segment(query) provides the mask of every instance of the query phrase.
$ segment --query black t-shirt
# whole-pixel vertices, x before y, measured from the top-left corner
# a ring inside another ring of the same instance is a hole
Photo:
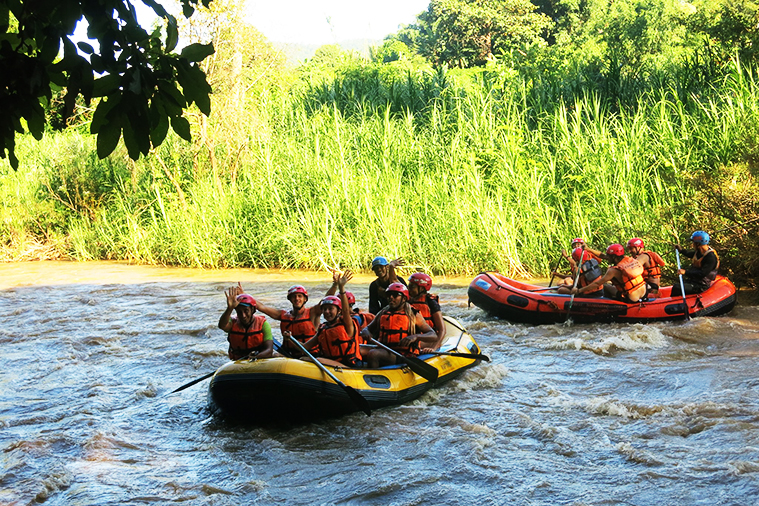
[[[382,308],[388,304],[387,298],[385,296],[384,291],[391,283],[387,281],[381,283],[379,279],[375,279],[369,286],[369,312],[376,315]],[[398,281],[407,286],[406,282],[402,277],[398,276]],[[383,290],[382,294],[380,294],[379,290],[380,286]]]

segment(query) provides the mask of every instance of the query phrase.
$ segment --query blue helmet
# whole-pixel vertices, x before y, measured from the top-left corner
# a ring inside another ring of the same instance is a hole
[[[691,236],[691,241],[698,245],[708,245],[710,241],[710,237],[708,233],[703,231],[695,231]]]
[[[371,265],[372,269],[377,266],[385,266],[389,264],[388,260],[384,257],[380,256],[373,258]]]

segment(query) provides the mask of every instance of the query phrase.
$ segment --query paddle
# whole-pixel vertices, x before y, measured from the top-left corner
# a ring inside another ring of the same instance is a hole
[[[583,263],[584,257],[584,253],[585,251],[583,246],[579,261],[577,264],[577,273],[574,281],[573,288],[573,292],[571,296],[569,306],[567,312],[566,318],[564,323],[568,325],[570,321],[569,316],[572,308],[575,295],[574,290],[577,286],[581,272],[581,267]]]
[[[684,283],[683,279],[682,274],[678,274],[682,297],[683,298],[684,312],[685,317],[686,321],[690,319],[690,317],[686,299],[686,295],[684,289]],[[675,248],[676,259],[677,263],[678,273],[680,272],[681,266],[679,253],[679,249]]]
[[[181,391],[214,375],[216,371],[214,371],[192,381],[184,385],[183,385],[176,389],[169,393],[175,393]]]
[[[342,382],[333,374],[320,362],[309,353],[307,349],[299,342],[295,338],[290,340],[299,347],[312,361],[315,364],[347,393],[349,397],[367,416],[371,416],[371,408],[368,402],[358,391]]]
[[[550,288],[555,277],[554,273],[558,270],[560,262],[563,257],[563,254],[560,254],[559,258],[557,260],[556,264],[554,268],[551,272],[551,279],[550,279],[548,287]]]
[[[532,292],[547,291],[552,290],[556,290],[560,288],[559,286],[549,287],[551,286],[547,287],[544,287],[536,289],[527,290],[525,291]]]
[[[415,357],[407,357],[378,341],[370,337],[370,341],[393,354],[406,364],[411,370],[431,383],[433,383],[437,380],[439,373],[436,368]]]
[[[489,362],[490,360],[488,356],[481,354],[468,353],[450,352],[441,352],[436,351],[432,352],[423,353],[426,354],[438,355],[451,356],[465,358],[469,358],[483,360]]]

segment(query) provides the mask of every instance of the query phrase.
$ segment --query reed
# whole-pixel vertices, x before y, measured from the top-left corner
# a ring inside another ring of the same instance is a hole
[[[319,268],[337,266],[365,269],[373,255],[404,256],[410,263],[435,273],[467,273],[495,269],[511,275],[543,274],[572,237],[583,236],[598,248],[639,235],[661,251],[672,239],[661,218],[690,199],[692,191],[682,175],[739,159],[746,150],[742,144],[759,121],[757,84],[737,67],[729,79],[706,95],[684,99],[670,83],[638,95],[635,107],[610,102],[602,92],[590,90],[564,96],[572,84],[539,85],[505,69],[464,74],[433,72],[383,74],[379,71],[354,72],[339,79],[300,85],[302,92],[290,94],[269,90],[253,112],[256,126],[242,151],[221,147],[216,150],[217,170],[192,161],[207,156],[171,137],[152,157],[133,165],[119,151],[106,161],[96,161],[90,137],[74,132],[49,135],[39,144],[25,138],[18,144],[23,168],[16,174],[5,168],[0,185],[3,198],[2,242],[7,251],[21,232],[46,243],[45,229],[66,240],[51,241],[61,253],[76,259],[127,259],[138,262],[209,267]],[[74,181],[80,181],[77,201],[70,190]],[[60,185],[48,184],[57,173]],[[36,222],[57,219],[40,228]],[[61,171],[68,164],[82,169]]]

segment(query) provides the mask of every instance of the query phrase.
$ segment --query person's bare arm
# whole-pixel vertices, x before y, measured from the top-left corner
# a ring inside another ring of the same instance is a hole
[[[572,294],[583,293],[595,290],[600,286],[611,280],[615,277],[616,269],[609,268],[603,277],[594,281],[590,283],[584,287],[580,288],[572,288],[571,292]]]
[[[346,332],[349,336],[353,336],[355,331],[355,327],[347,297],[345,290],[345,286],[348,280],[352,279],[353,273],[347,269],[341,277],[337,271],[333,275],[333,284],[337,283],[339,291],[339,296],[341,301],[342,309],[341,313]]]
[[[218,327],[222,330],[228,333],[231,330],[232,326],[231,314],[238,305],[237,296],[243,293],[239,282],[237,287],[232,287],[224,292],[226,297],[227,307],[221,316],[218,323]]]
[[[421,348],[432,345],[437,339],[437,335],[433,329],[428,325],[421,314],[417,312],[416,317],[416,327],[417,333],[403,339],[400,344],[405,347],[410,346],[418,341],[420,349]]]

